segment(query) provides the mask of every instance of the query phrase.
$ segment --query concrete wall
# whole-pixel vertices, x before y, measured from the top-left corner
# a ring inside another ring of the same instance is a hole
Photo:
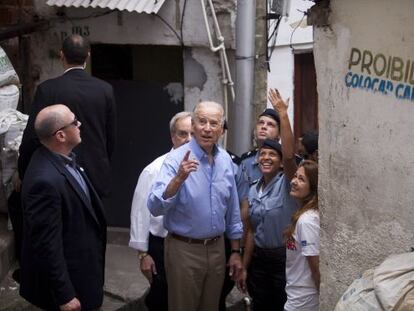
[[[291,98],[289,110],[289,117],[293,127],[293,104],[294,100],[293,96],[294,86],[294,53],[306,51],[312,51],[313,45],[313,37],[312,26],[297,26],[301,20],[306,22],[306,18],[302,19],[304,12],[314,4],[310,1],[296,0],[292,0],[289,12],[289,16],[283,17],[280,23],[275,47],[270,60],[270,71],[267,76],[268,88],[272,88],[277,87],[284,98]],[[270,102],[267,107],[271,107]]]
[[[98,17],[89,17],[93,15],[98,15],[108,10],[101,9],[63,8],[66,18],[58,18],[56,14],[59,8],[46,5],[44,0],[35,0],[37,12],[42,16],[51,19],[52,27],[49,31],[33,35],[32,45],[33,47],[32,54],[39,73],[39,82],[61,74],[62,70],[58,56],[62,38],[73,33],[79,33],[86,37],[93,43],[129,44],[146,45],[182,45],[172,30],[167,27],[160,19],[153,15],[117,11]],[[184,93],[185,109],[191,109],[199,100],[208,99],[222,102],[223,98],[221,83],[221,69],[218,55],[210,51],[200,1],[187,1],[183,27],[183,41],[187,51],[183,53],[184,63]],[[215,2],[216,10],[222,33],[226,41],[226,45],[230,50],[229,55],[235,54],[231,51],[235,46],[235,1],[221,0]],[[165,1],[158,14],[180,35],[183,0]]]
[[[376,266],[390,254],[406,252],[414,245],[414,219],[412,215],[414,180],[414,134],[413,130],[414,100],[414,70],[413,66],[414,36],[414,21],[412,17],[414,2],[410,0],[393,1],[383,0],[331,0],[330,27],[316,28],[314,33],[318,91],[319,96],[320,156],[320,204],[322,216],[321,235],[321,271],[322,275],[321,298],[321,310],[332,311],[340,296],[354,279],[367,269]],[[353,48],[361,52],[360,61],[356,50],[352,54],[353,65],[349,66],[351,52]],[[392,64],[388,70],[389,59]]]
[[[219,57],[211,57],[211,51],[205,48],[192,47],[186,50],[184,54],[184,88],[186,107],[187,110],[192,110],[198,102],[205,100],[212,100],[223,104],[223,97],[221,75],[222,75]],[[228,55],[231,68],[234,68],[234,51],[230,50],[227,54]],[[232,75],[234,78],[234,70]]]

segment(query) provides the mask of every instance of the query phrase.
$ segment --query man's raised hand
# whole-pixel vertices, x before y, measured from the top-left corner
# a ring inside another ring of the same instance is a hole
[[[289,107],[289,102],[290,98],[288,98],[285,102],[282,98],[278,90],[276,89],[270,89],[269,93],[268,94],[268,98],[272,105],[275,110],[280,114],[287,113],[288,105]]]
[[[199,164],[197,160],[189,158],[191,150],[188,150],[185,155],[181,163],[180,164],[177,175],[178,178],[183,181],[188,177],[190,173],[195,171],[199,168],[198,167]]]

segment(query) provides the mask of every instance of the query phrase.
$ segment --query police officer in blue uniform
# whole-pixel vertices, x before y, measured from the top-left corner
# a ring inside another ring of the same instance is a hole
[[[265,139],[279,140],[280,130],[280,119],[278,114],[273,108],[269,108],[264,110],[264,112],[259,115],[256,125],[254,133],[257,147],[249,152],[244,153],[241,157],[241,162],[238,169],[242,171],[239,175],[245,176],[250,186],[257,180],[262,176],[258,166],[257,159],[257,154],[258,150],[262,144]]]

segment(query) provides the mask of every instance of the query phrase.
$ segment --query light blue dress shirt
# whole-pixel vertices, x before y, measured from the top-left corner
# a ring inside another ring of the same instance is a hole
[[[239,174],[243,174],[244,178],[248,179],[247,180],[248,185],[250,186],[256,181],[262,177],[262,174],[258,165],[258,156],[259,152],[256,150],[252,150],[254,151],[249,152],[249,156],[245,157],[241,162],[239,168]]]
[[[88,187],[84,179],[79,171],[79,169],[83,170],[83,169],[77,166],[76,159],[76,154],[72,152],[68,156],[60,153],[55,153],[63,162],[65,166],[65,167],[69,172],[75,179],[86,195],[86,196],[90,202],[91,201],[90,194]]]
[[[233,177],[235,178],[238,195],[238,197],[240,202],[243,200],[248,198],[249,189],[249,185],[247,179],[244,175],[244,171],[240,170],[238,165],[233,162],[233,167],[235,176]]]
[[[232,160],[226,151],[218,146],[214,146],[214,159],[211,166],[208,161],[208,156],[193,138],[190,142],[170,152],[165,160],[153,186],[147,202],[150,212],[155,216],[164,215],[164,227],[170,232],[191,238],[200,239],[211,238],[225,233],[229,239],[239,239],[242,235],[242,227],[237,190],[235,180]],[[167,199],[163,199],[163,194],[172,178],[177,174],[179,166],[188,150],[191,150],[190,159],[196,159],[199,163],[197,171],[191,172],[174,196]]]
[[[283,173],[280,171],[260,193],[260,188],[263,183],[263,179],[250,188],[249,197],[249,213],[252,226],[255,233],[254,237],[255,241],[255,245],[261,248],[271,248],[284,247],[285,245],[283,234],[285,230],[291,221],[291,217],[298,207],[297,203],[290,195],[290,183]]]

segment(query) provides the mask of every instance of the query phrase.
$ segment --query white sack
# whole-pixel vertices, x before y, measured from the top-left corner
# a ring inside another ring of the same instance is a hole
[[[12,178],[17,169],[18,150],[22,140],[23,132],[27,124],[28,116],[23,114],[16,110],[11,108],[0,111],[0,132],[1,140],[0,138],[1,146],[0,156],[1,172],[1,182],[6,196],[8,197],[13,189]]]
[[[374,283],[373,281],[374,269],[370,269],[365,271],[361,277],[353,281],[353,282],[342,296],[335,307],[334,311],[383,311],[376,297],[374,290]]]
[[[414,252],[413,252],[389,256],[384,262],[375,269],[373,278],[374,284],[375,292],[384,310],[389,311],[398,310],[398,307],[403,304],[404,299],[408,293],[414,289]],[[411,308],[407,310],[414,310],[414,302],[408,299],[404,303],[407,308],[409,303]]]
[[[16,109],[18,104],[19,98],[19,88],[15,85],[9,84],[11,85],[7,85],[0,87],[0,111],[5,110],[3,109],[11,108]]]
[[[12,84],[17,85],[19,85],[19,79],[16,72],[13,67],[11,63],[4,50],[0,47],[0,87],[6,85]]]
[[[0,111],[0,134],[6,133],[5,134],[3,147],[9,150],[18,151],[21,141],[24,130],[27,124],[28,119],[28,115],[26,115],[12,108],[9,108],[4,110]]]

